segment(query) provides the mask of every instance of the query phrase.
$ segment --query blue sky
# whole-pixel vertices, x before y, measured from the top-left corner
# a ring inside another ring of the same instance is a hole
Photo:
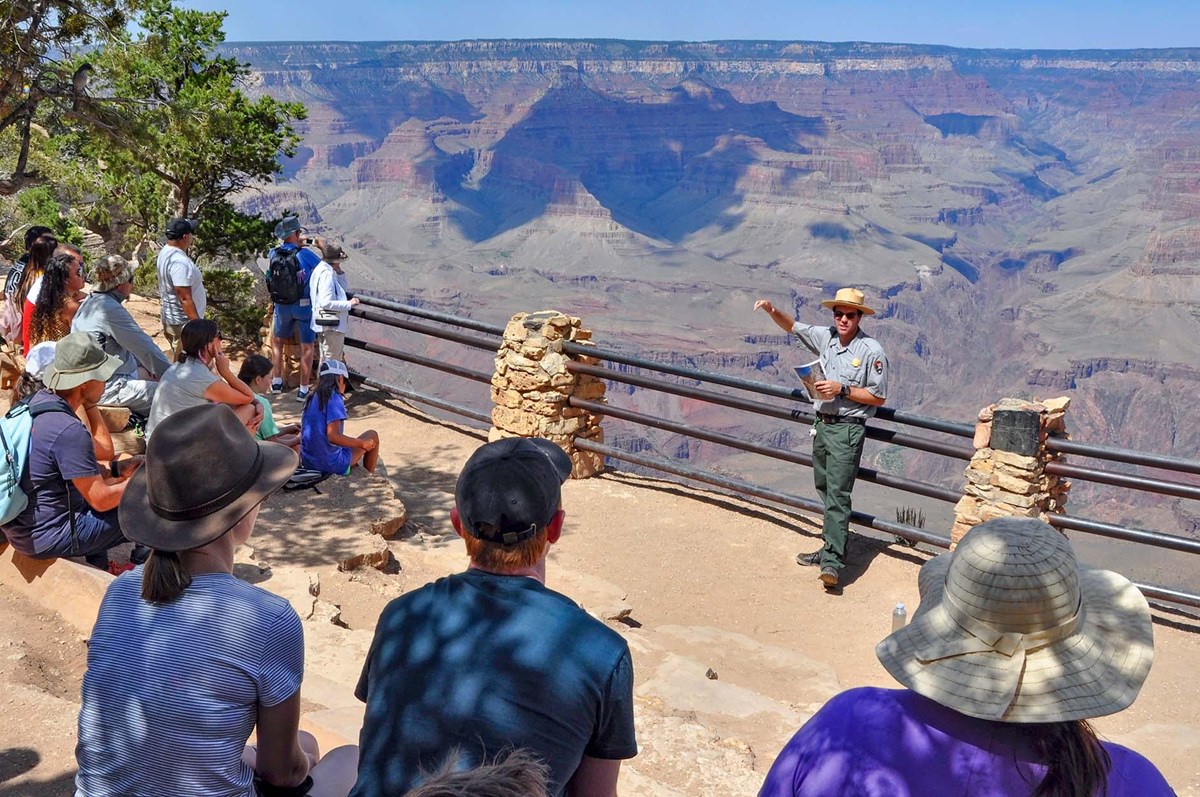
[[[1062,49],[1200,46],[1200,0],[877,0],[550,0],[223,0],[180,0],[183,5],[208,10],[228,10],[227,41],[296,40],[453,40],[479,38],[612,38],[657,40],[765,39],[925,43],[957,46]]]

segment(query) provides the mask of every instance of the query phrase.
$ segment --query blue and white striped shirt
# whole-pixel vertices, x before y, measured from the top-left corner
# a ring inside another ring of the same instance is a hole
[[[140,598],[142,567],[117,577],[106,593],[90,641],[78,729],[76,797],[192,797],[253,797],[253,771],[241,761],[244,746],[257,721],[257,705],[274,706],[294,696],[301,684],[304,660],[303,630],[300,619],[286,600],[223,573],[198,574],[177,601],[154,606]]]

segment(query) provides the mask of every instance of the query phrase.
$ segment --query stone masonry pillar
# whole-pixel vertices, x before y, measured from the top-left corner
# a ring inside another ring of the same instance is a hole
[[[965,495],[955,506],[955,520],[951,530],[952,544],[956,544],[970,528],[992,518],[1007,516],[1033,517],[1046,520],[1051,514],[1063,514],[1070,483],[1045,472],[1045,465],[1062,460],[1062,455],[1048,451],[1045,444],[1049,436],[1066,438],[1065,412],[1070,402],[1070,398],[1062,397],[1035,402],[1006,398],[980,411],[974,442],[976,451],[965,473],[966,478]]]
[[[567,370],[567,363],[573,359],[586,364],[596,364],[598,360],[588,357],[572,357],[562,351],[563,341],[591,345],[591,332],[581,327],[581,319],[548,310],[514,315],[505,328],[502,344],[496,355],[491,395],[494,404],[489,441],[514,436],[547,438],[561,446],[573,462],[572,478],[584,478],[603,471],[603,456],[575,448],[574,441],[577,437],[603,443],[601,416],[566,404],[570,397],[604,403],[605,384],[595,377],[573,374]]]

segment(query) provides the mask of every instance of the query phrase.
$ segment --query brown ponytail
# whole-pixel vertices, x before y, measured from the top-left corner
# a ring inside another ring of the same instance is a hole
[[[192,582],[192,576],[185,570],[179,553],[154,550],[144,566],[141,595],[145,601],[155,604],[169,603],[177,599]]]
[[[1037,732],[1033,741],[1034,753],[1048,766],[1045,775],[1030,797],[1105,797],[1107,793],[1107,779],[1111,764],[1110,756],[1100,743],[1093,729],[1085,719],[1037,726]]]

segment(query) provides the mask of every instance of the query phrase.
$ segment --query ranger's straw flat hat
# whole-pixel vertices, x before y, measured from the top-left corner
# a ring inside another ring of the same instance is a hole
[[[1048,723],[1099,717],[1120,711],[1133,703],[1150,669],[1153,657],[1152,623],[1146,599],[1129,580],[1113,572],[1079,568],[1069,540],[1046,523],[1032,518],[998,518],[976,526],[963,537],[955,551],[932,559],[924,565],[919,576],[920,605],[911,624],[887,636],[875,649],[881,664],[904,686],[938,703],[972,717],[1018,723]]]
[[[822,306],[829,309],[839,306],[849,306],[854,307],[866,315],[874,315],[876,311],[864,304],[865,296],[861,290],[847,287],[839,289],[832,300],[826,300],[821,302]]]

